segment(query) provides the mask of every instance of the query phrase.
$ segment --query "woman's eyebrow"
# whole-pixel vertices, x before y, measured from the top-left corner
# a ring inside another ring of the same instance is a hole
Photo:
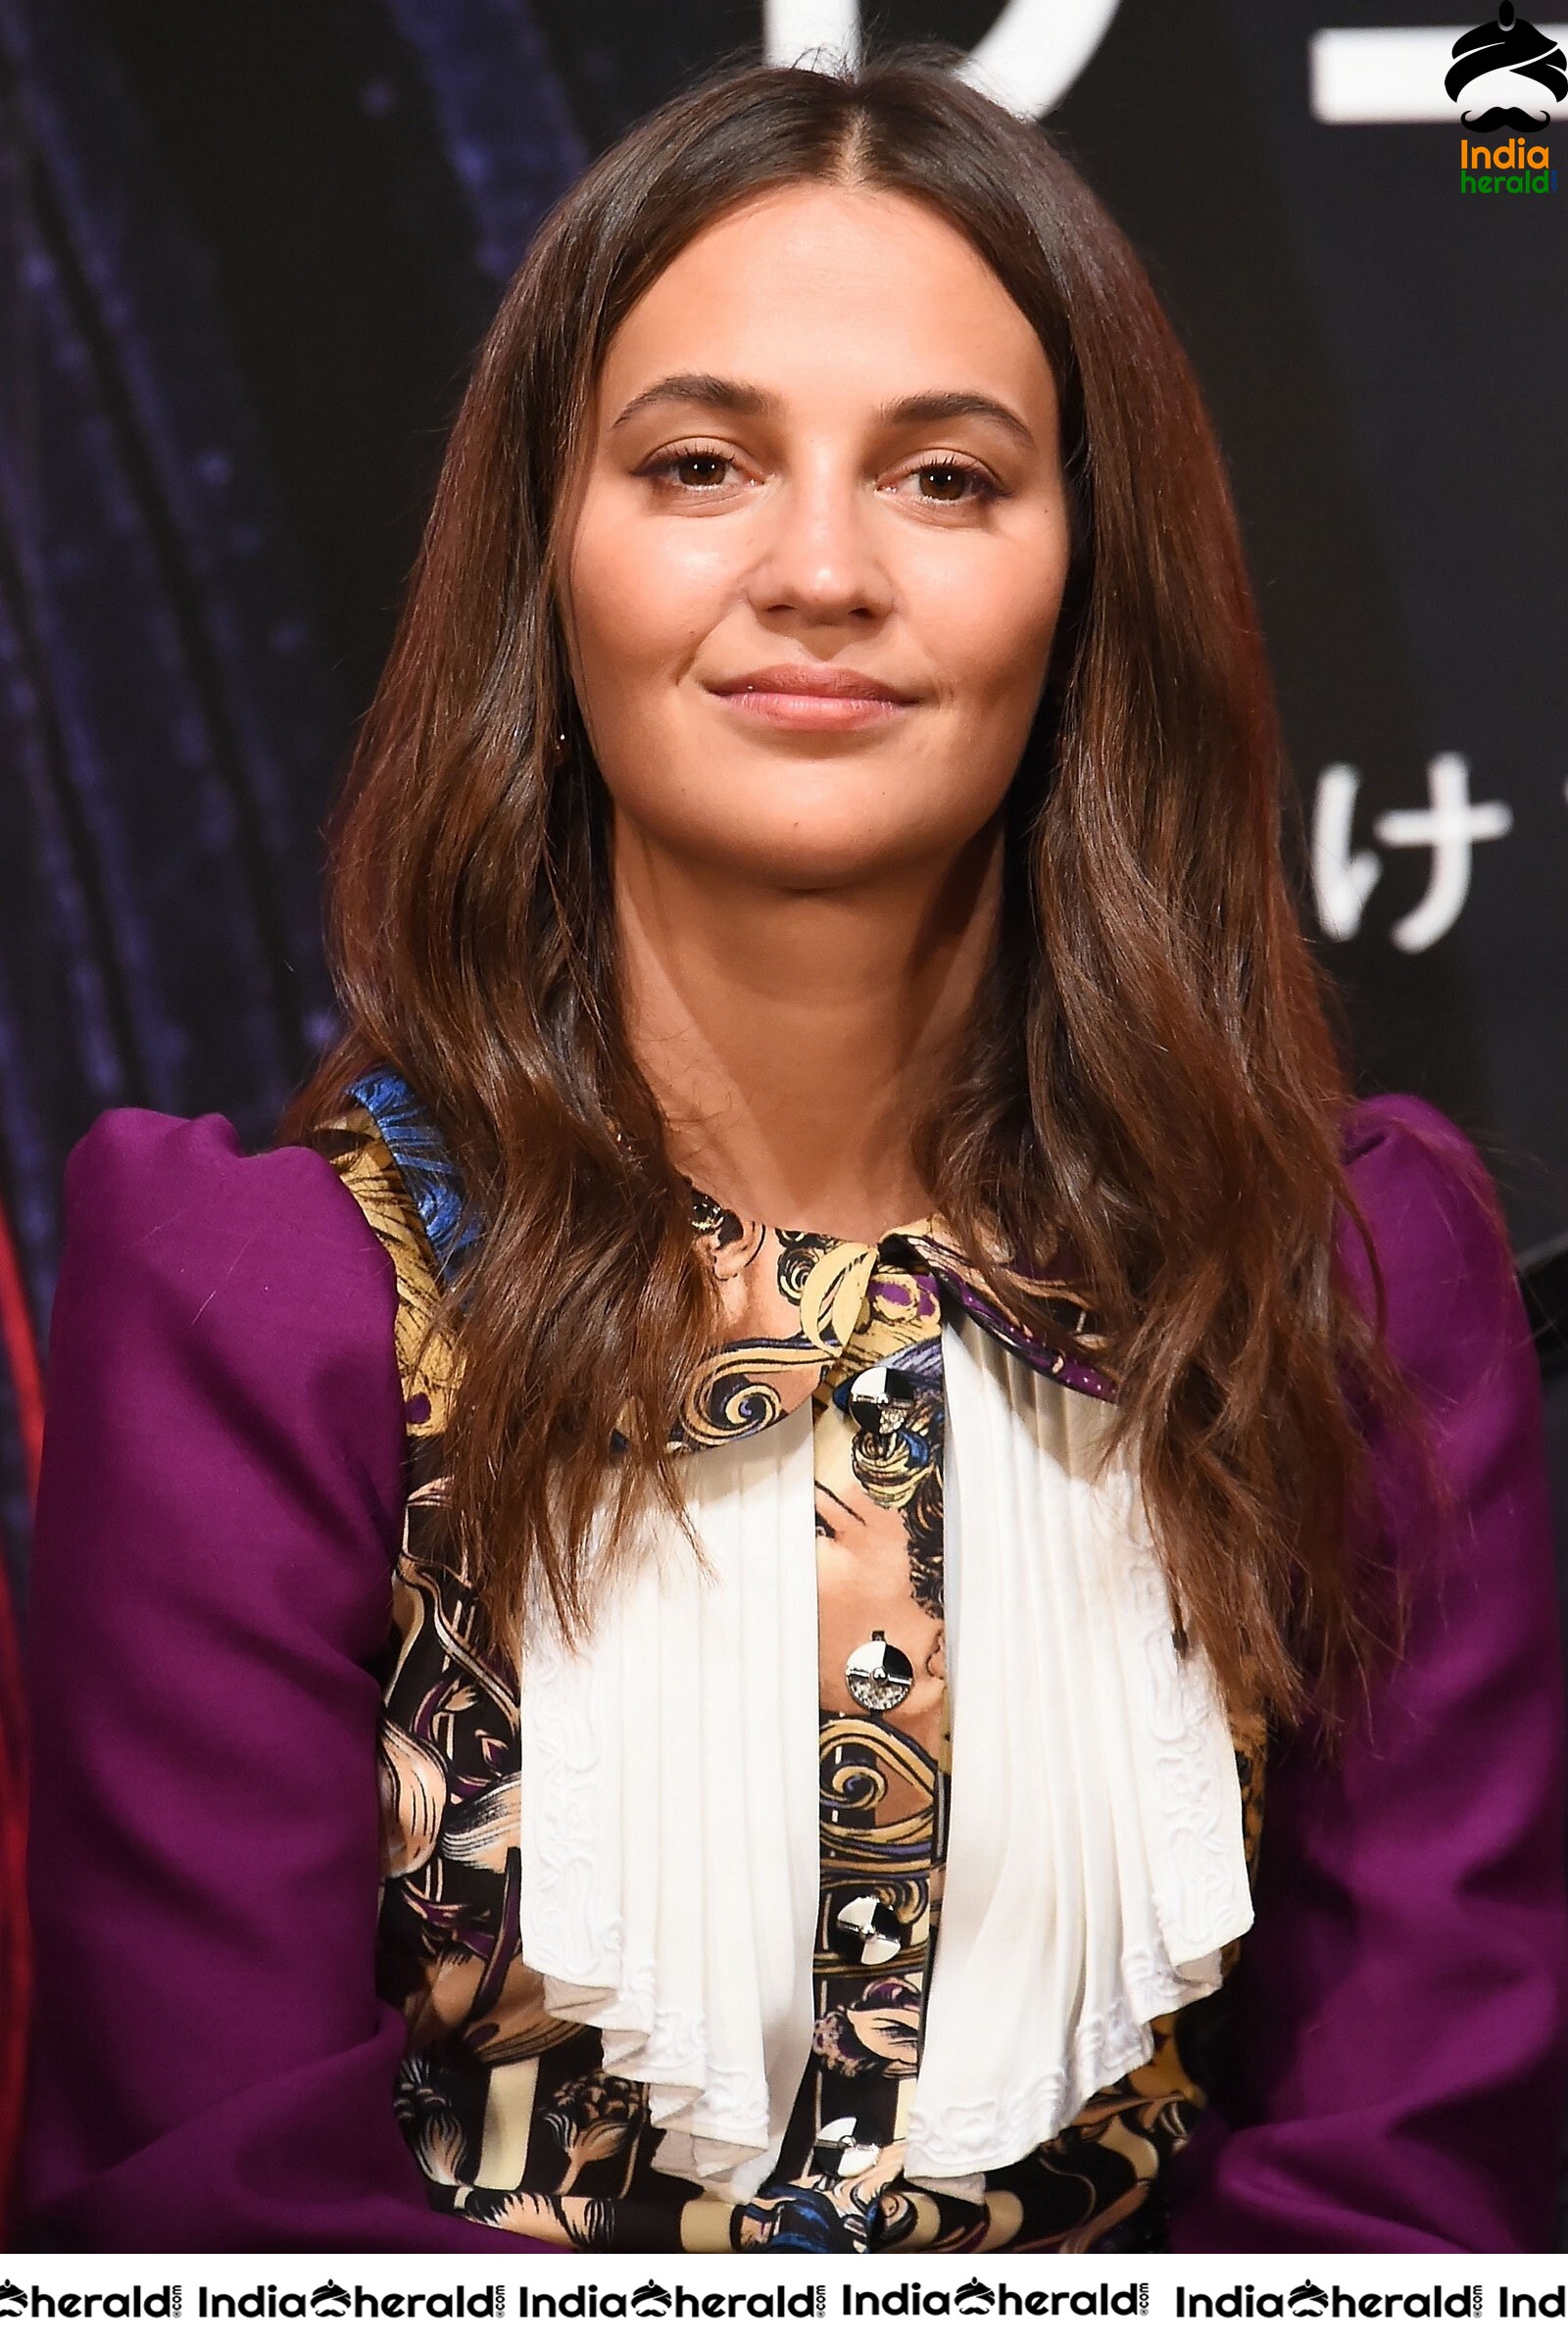
[[[1021,416],[1004,403],[991,395],[970,388],[947,391],[920,393],[888,404],[879,411],[880,420],[890,424],[936,423],[979,416],[996,422],[1032,451],[1036,446],[1035,437]]]
[[[618,413],[610,428],[617,429],[652,407],[663,404],[697,405],[733,414],[750,415],[778,415],[784,403],[775,395],[749,384],[711,374],[698,372],[667,375],[634,396]]]
[[[634,396],[618,413],[610,428],[617,429],[655,406],[669,404],[695,405],[739,415],[777,417],[785,405],[778,395],[752,384],[712,374],[696,372],[666,375]],[[964,388],[912,394],[886,404],[877,411],[880,423],[894,425],[950,422],[972,416],[993,420],[1032,451],[1036,440],[1021,416],[1004,402],[982,391]]]

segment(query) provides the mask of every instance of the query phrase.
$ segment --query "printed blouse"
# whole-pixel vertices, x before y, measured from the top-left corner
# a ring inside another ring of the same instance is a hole
[[[1012,1325],[929,1221],[888,1233],[875,1248],[748,1222],[695,1191],[692,1227],[721,1294],[722,1338],[687,1394],[675,1444],[701,1450],[745,1439],[795,1406],[810,1407],[817,1560],[818,1862],[809,2046],[777,2164],[739,2204],[660,2168],[649,2086],[612,2072],[598,2029],[560,2017],[518,1946],[517,1661],[494,1643],[445,1537],[440,1436],[455,1385],[449,1353],[430,1340],[441,1280],[459,1266],[466,1242],[462,1199],[436,1133],[400,1078],[384,1074],[360,1085],[357,1109],[319,1141],[393,1258],[399,1283],[399,1346],[409,1422],[409,1504],[383,1679],[384,1885],[378,1939],[381,1991],[407,2014],[410,2044],[398,2079],[398,2116],[435,2205],[495,2227],[587,2249],[858,2251],[940,2250],[1080,2251],[1159,2243],[1157,2180],[1202,2105],[1178,2013],[1158,2013],[1137,2068],[1099,2088],[1061,2130],[962,2197],[905,2177],[904,2145],[940,1924],[951,1807],[951,1718],[944,1651],[944,1314],[972,1316],[1035,1371],[1110,1405],[1087,1308],[1067,1285],[1046,1290],[1064,1341],[1053,1347]],[[1255,1851],[1261,1808],[1261,1737],[1250,1728],[1236,1735],[1249,1851]]]
[[[537,2253],[572,2236],[771,2235],[777,2243],[1113,2244],[1163,2235],[1173,2251],[1510,2251],[1550,2242],[1566,2052],[1561,1686],[1539,1376],[1506,1248],[1473,1149],[1419,1099],[1362,1102],[1344,1132],[1345,1167],[1384,1278],[1391,1353],[1423,1398],[1452,1509],[1434,1523],[1392,1440],[1373,1427],[1372,1479],[1408,1594],[1405,1647],[1330,1754],[1308,1729],[1273,1734],[1251,1926],[1220,1991],[1192,2004],[1119,2085],[968,2200],[902,2188],[893,2169],[942,1917],[949,1778],[935,1673],[942,1589],[942,1422],[923,1345],[936,1322],[972,1327],[960,1267],[908,1237],[876,1270],[787,1422],[822,1429],[822,1748],[829,1752],[808,2050],[775,2185],[741,2210],[659,2170],[641,2093],[618,2093],[587,2031],[544,2025],[513,1954],[513,1875],[490,1855],[478,1800],[507,1775],[515,1681],[480,1629],[438,1538],[438,1425],[409,1351],[445,1240],[408,1201],[422,1180],[365,1126],[341,1142],[354,1191],[311,1148],[247,1151],[226,1122],[122,1109],[103,1117],[72,1157],[28,1609],[34,2010],[22,2245],[37,2250]],[[709,1210],[697,1233],[742,1306],[733,1334],[792,1338],[812,1271],[791,1243]],[[439,1764],[474,1832],[436,1857],[375,1785],[378,1744],[392,1777]],[[843,1669],[867,1644],[862,1684],[903,1699],[864,1708]],[[1371,1305],[1366,1251],[1348,1226],[1346,1271]],[[1066,1389],[1008,1353],[1041,1395]],[[867,1373],[865,1425],[849,1403]]]

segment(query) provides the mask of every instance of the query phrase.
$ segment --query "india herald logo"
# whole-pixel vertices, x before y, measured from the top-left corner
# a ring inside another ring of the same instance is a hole
[[[1454,42],[1451,65],[1444,82],[1449,99],[1466,102],[1460,118],[1473,130],[1539,127],[1550,119],[1549,111],[1540,111],[1540,91],[1544,89],[1560,104],[1568,95],[1568,59],[1556,41],[1518,16],[1511,0],[1501,0],[1495,19],[1476,26]]]

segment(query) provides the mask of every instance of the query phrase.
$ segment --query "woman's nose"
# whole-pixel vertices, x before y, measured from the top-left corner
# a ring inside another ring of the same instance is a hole
[[[895,600],[872,493],[863,481],[823,472],[787,482],[769,505],[764,526],[767,532],[752,573],[750,594],[760,613],[793,614],[808,624],[837,624],[879,617]]]

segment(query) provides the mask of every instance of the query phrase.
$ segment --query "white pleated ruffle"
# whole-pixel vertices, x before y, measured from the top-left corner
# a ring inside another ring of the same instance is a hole
[[[1226,1713],[1206,1662],[1177,1654],[1167,1591],[1131,1476],[1101,1465],[1108,1406],[1040,1375],[969,1321],[943,1334],[948,1427],[945,1478],[947,1651],[954,1727],[950,1856],[905,2164],[911,2179],[945,2180],[996,2171],[1054,2137],[1095,2092],[1149,2059],[1150,2022],[1216,1989],[1222,1948],[1251,1926],[1238,1774]]]
[[[810,2044],[812,1948],[818,1888],[816,1597],[811,1409],[807,1404],[761,1431],[683,1461],[691,1519],[710,1568],[702,1571],[677,1525],[652,1523],[645,1554],[607,1587],[589,1643],[575,1656],[544,1631],[529,1637],[521,1674],[521,1958],[543,1976],[548,2009],[603,2030],[605,2069],[651,2086],[651,2116],[666,2131],[655,2164],[742,2203],[773,2168]]]
[[[1206,1663],[1178,1657],[1163,1578],[1127,1475],[1098,1470],[1107,1407],[1041,1376],[968,1320],[945,1332],[947,1650],[953,1696],[953,1795],[945,1893],[905,2161],[908,2173],[972,2196],[982,2175],[1054,2137],[1093,2093],[1151,2055],[1150,2021],[1216,1988],[1221,1948],[1250,1925],[1238,1779],[1225,1713]],[[589,1641],[575,1656],[543,1630],[527,1639],[521,1702],[521,1951],[554,2013],[603,2029],[606,2070],[650,2085],[652,2118],[666,2130],[655,2164],[739,2203],[772,2171],[809,2049],[818,1872],[818,1677],[811,1407],[806,1403],[766,1429],[682,1462],[705,1572],[672,1525],[651,1525],[646,1557],[607,1587]]]

